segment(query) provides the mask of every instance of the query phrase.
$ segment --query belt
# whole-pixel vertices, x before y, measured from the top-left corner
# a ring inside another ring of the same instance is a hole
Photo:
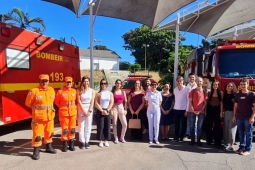
[[[157,106],[151,105],[153,106],[148,106],[148,108],[160,108],[160,106],[156,105]]]
[[[75,105],[75,102],[61,102],[60,105],[65,106]]]
[[[82,101],[82,104],[91,104],[89,103],[83,103]]]
[[[42,106],[34,105],[30,108],[35,109],[46,109],[53,108],[53,106]]]

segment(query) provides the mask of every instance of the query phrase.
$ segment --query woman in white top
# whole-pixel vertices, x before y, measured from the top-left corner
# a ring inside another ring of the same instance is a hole
[[[95,101],[95,106],[97,109],[97,137],[100,142],[99,143],[99,147],[104,147],[102,146],[109,147],[109,143],[108,142],[111,138],[111,132],[110,128],[111,122],[110,111],[113,105],[114,100],[113,97],[113,93],[108,90],[107,89],[108,84],[106,80],[104,79],[103,78],[100,82],[100,91],[96,94]],[[104,144],[103,142],[104,139]]]
[[[151,85],[151,91],[147,92],[145,97],[146,105],[148,105],[147,114],[149,126],[149,144],[152,144],[153,140],[153,136],[154,137],[155,143],[158,144],[159,144],[158,140],[159,130],[159,124],[161,115],[160,108],[162,101],[162,97],[161,93],[156,90],[157,86],[157,83],[155,82],[154,81]],[[153,132],[153,128],[154,130],[154,135]]]
[[[93,109],[95,94],[94,90],[90,88],[89,87],[90,78],[85,76],[83,78],[82,76],[82,81],[79,88],[77,89],[77,93],[78,113],[78,121],[79,135],[80,149],[84,149],[84,146],[86,149],[90,148],[89,143],[90,138],[91,134],[92,121],[93,115]]]

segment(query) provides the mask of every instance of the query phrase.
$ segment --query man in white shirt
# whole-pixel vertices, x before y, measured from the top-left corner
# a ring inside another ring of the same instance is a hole
[[[195,81],[196,77],[194,73],[190,73],[189,76],[189,82],[186,87],[189,91],[189,92],[194,89],[197,88],[197,85]],[[189,115],[188,111],[190,110],[188,110],[189,106],[189,95],[187,95],[187,108],[186,112],[188,113],[186,116],[187,116],[187,127],[186,134],[187,138],[190,138],[190,126],[191,126],[190,124],[191,120],[191,116]]]
[[[186,133],[187,121],[186,115],[188,114],[186,113],[187,107],[187,96],[189,92],[189,89],[184,86],[183,81],[183,77],[179,76],[176,80],[177,84],[177,87],[174,88],[175,102],[173,113],[174,113],[175,134],[174,141],[178,141],[182,142],[185,134]],[[181,133],[180,130],[180,121],[182,125],[181,128]]]

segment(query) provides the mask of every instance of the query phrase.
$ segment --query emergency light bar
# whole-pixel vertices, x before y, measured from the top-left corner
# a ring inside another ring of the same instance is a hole
[[[255,43],[255,39],[249,39],[245,40],[228,40],[226,41],[226,45],[236,44],[247,43]]]

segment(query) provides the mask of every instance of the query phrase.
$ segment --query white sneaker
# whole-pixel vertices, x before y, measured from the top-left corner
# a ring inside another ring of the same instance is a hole
[[[100,141],[99,143],[99,147],[102,147],[100,148],[104,147],[103,142],[104,141]]]
[[[160,144],[157,140],[156,143],[156,144]]]
[[[149,140],[149,144],[152,144],[154,142],[150,141]]]
[[[117,144],[118,144],[118,138],[115,138],[114,143]]]
[[[109,145],[108,141],[105,141],[104,145],[106,146],[104,147],[109,147]]]
[[[148,130],[146,129],[144,129],[143,134],[147,134],[148,132]]]
[[[234,150],[232,146],[229,146],[224,149],[229,152],[233,152]]]

